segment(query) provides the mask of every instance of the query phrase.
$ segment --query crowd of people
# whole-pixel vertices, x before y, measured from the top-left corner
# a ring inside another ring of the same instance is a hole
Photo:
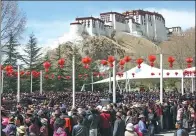
[[[117,93],[117,103],[112,103],[112,93],[92,92],[80,92],[76,93],[76,104],[74,108],[72,108],[72,92],[46,92],[41,95],[38,93],[21,93],[20,97],[21,101],[17,104],[16,99],[16,94],[12,93],[6,93],[2,94],[1,103],[2,101],[1,114],[1,135],[4,136],[143,136],[147,135],[152,136],[156,133],[160,133],[162,131],[175,130],[174,136],[187,136],[191,129],[195,127],[196,115],[195,109],[196,109],[195,97],[196,95],[191,93],[187,93],[183,96],[177,92],[164,93],[163,103],[159,102],[159,91],[149,92],[129,92]],[[103,102],[104,99],[109,101]]]

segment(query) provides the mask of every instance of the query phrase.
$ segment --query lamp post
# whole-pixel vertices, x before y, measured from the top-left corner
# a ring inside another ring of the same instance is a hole
[[[1,93],[3,93],[4,83],[3,84],[4,80],[4,70],[1,70]]]
[[[161,69],[160,74],[160,102],[162,105],[163,101],[163,56],[164,55],[160,54],[160,71]]]
[[[40,93],[42,96],[43,90],[42,86],[43,84],[43,73],[41,69],[40,71]]]
[[[30,80],[31,84],[30,89],[30,93],[34,92],[32,91],[33,89],[33,79],[32,70],[31,73],[30,77],[31,79],[30,78],[31,82]]]
[[[72,106],[74,109],[75,105],[75,48],[76,48],[74,43],[74,47],[72,59],[72,90],[73,104]]]
[[[113,103],[116,103],[116,60],[114,60],[113,65]]]
[[[20,100],[20,65],[18,65],[17,68],[17,101],[19,104]]]

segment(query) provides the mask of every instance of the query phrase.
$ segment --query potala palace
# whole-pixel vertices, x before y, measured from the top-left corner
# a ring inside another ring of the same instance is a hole
[[[125,32],[135,36],[142,37],[144,37],[150,40],[157,41],[164,41],[168,39],[168,34],[175,33],[180,33],[181,31],[181,27],[177,27],[167,28],[165,25],[165,21],[164,17],[160,14],[155,12],[151,12],[142,10],[130,10],[132,11],[127,11],[123,13],[112,12],[100,13],[100,18],[90,17],[79,17],[75,19],[75,22],[70,23],[70,34],[73,35],[80,35],[84,32],[87,32],[89,35],[94,36],[101,36],[99,35],[110,37],[113,32]]]

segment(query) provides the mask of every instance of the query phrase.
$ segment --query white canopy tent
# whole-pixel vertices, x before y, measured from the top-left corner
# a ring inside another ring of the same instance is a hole
[[[116,78],[117,82],[119,80],[126,80],[126,73],[127,75],[127,79],[145,79],[158,78],[162,77],[160,75],[161,70],[159,68],[153,67],[150,66],[144,63],[142,63],[141,66],[140,70],[137,66],[125,72],[124,72],[122,77],[119,77],[117,74]],[[183,72],[187,70],[188,71],[195,71],[195,67],[191,67],[193,68],[189,68],[182,70],[179,69],[175,70],[165,70],[164,68],[163,73],[163,78],[183,78],[181,77],[186,78],[194,78],[196,77],[192,74],[191,76],[183,76]],[[110,82],[110,78],[108,78],[92,83],[95,84]],[[113,77],[111,77],[111,81],[113,81]],[[154,73],[154,75],[151,75],[151,73]],[[131,74],[134,73],[134,76]],[[169,73],[169,75],[166,74]]]

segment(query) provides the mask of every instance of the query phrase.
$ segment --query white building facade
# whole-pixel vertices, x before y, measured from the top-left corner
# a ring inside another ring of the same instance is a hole
[[[75,22],[71,23],[70,24],[70,34],[75,35],[80,35],[84,32],[85,32],[92,36],[98,36],[102,35],[104,36],[111,37],[111,35],[114,31],[119,32],[125,32],[135,36],[142,37],[144,37],[150,40],[157,41],[164,41],[168,39],[168,34],[171,30],[171,28],[166,28],[165,25],[165,20],[162,15],[155,12],[152,12],[140,10],[133,10],[131,11],[127,11],[123,13],[111,12],[101,13],[99,18],[90,17],[86,17],[76,18]],[[177,32],[181,31],[181,27],[173,27],[171,32]]]

